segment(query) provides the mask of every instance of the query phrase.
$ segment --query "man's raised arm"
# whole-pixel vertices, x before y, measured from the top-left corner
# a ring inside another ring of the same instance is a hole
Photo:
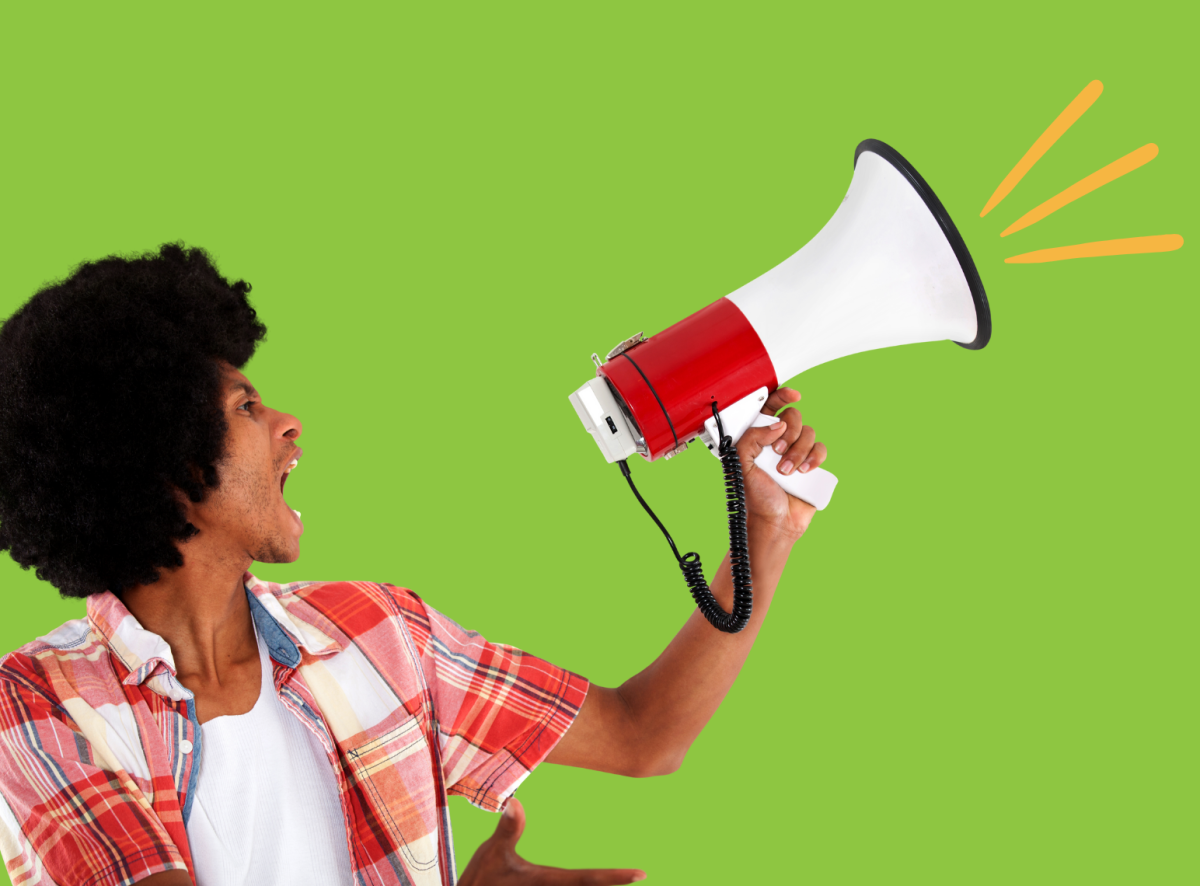
[[[749,429],[737,446],[745,478],[748,535],[754,597],[753,615],[746,628],[734,635],[718,631],[696,610],[670,644],[650,666],[615,689],[592,686],[577,719],[548,757],[549,762],[639,777],[667,774],[678,770],[688,749],[726,696],[756,639],[793,545],[806,530],[816,510],[809,504],[788,495],[753,462],[765,447],[784,448],[779,467],[806,471],[821,464],[827,455],[824,445],[816,442],[813,428],[803,425],[799,410],[786,409],[774,426]],[[727,612],[732,607],[733,587],[728,554],[711,583],[711,593]],[[795,390],[781,388],[771,395],[763,411],[770,414],[801,397]]]

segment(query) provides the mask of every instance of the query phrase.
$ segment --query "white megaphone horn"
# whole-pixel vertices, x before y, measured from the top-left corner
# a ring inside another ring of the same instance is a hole
[[[991,322],[985,291],[971,256],[945,208],[917,170],[888,144],[871,139],[857,145],[853,178],[843,202],[825,227],[798,252],[751,282],[650,338],[638,334],[615,347],[604,364],[594,355],[598,374],[569,398],[608,462],[623,462],[635,452],[650,461],[674,455],[697,437],[716,453],[718,446],[714,402],[726,435],[736,442],[749,427],[775,421],[760,411],[770,391],[806,369],[853,353],[909,343],[950,340],[970,349],[982,349],[990,340]],[[823,468],[784,476],[774,469],[780,458],[769,448],[754,462],[787,491],[821,509],[827,505],[837,479]]]

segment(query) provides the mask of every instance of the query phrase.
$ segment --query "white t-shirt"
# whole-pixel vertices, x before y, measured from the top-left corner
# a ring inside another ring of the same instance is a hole
[[[272,663],[261,637],[257,638],[263,675],[259,698],[248,714],[217,717],[201,725],[201,755],[199,779],[186,828],[193,858],[197,886],[225,886],[285,884],[352,884],[347,836],[334,773],[320,741],[280,702],[272,681]]]

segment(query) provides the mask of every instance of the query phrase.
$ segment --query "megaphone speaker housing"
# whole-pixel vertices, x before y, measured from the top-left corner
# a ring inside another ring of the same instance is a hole
[[[675,452],[699,433],[716,402],[722,410],[765,386],[769,391],[808,368],[858,352],[917,342],[951,340],[972,351],[984,348],[991,336],[990,312],[982,281],[963,239],[933,189],[905,158],[882,141],[868,138],[856,147],[854,175],[844,200],[828,223],[798,252],[744,286],[650,338],[623,343],[598,370],[631,426],[629,438],[649,461]],[[588,421],[581,405],[576,406],[589,429],[601,435],[606,429]],[[609,462],[615,457],[602,445]]]
[[[869,151],[883,158],[902,174],[922,199],[938,224],[951,247],[967,282],[976,315],[977,325],[975,338],[968,342],[956,341],[961,347],[971,350],[979,350],[987,345],[991,337],[991,324],[990,309],[983,284],[971,255],[960,233],[943,205],[932,189],[916,169],[897,151],[882,141],[875,139],[865,139],[855,149],[855,166],[864,151]]]

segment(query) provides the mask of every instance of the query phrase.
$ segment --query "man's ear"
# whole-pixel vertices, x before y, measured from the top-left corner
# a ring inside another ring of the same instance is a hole
[[[181,510],[185,520],[184,534],[180,540],[186,541],[198,535],[200,531],[193,521],[195,506],[191,495],[176,485],[168,483],[168,488],[173,498]]]
[[[190,463],[187,468],[188,480],[184,487],[168,481],[168,485],[172,495],[184,510],[185,514],[190,517],[194,504],[198,504],[204,501],[210,488],[215,487],[218,477],[215,467],[210,466],[203,468]],[[206,483],[210,478],[212,483]]]
[[[204,500],[209,490],[216,489],[220,481],[219,473],[215,464],[211,464],[204,467],[200,474],[203,479],[203,486],[201,487],[200,498],[195,500],[197,503]]]

